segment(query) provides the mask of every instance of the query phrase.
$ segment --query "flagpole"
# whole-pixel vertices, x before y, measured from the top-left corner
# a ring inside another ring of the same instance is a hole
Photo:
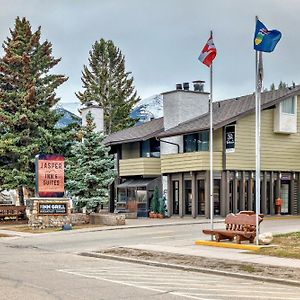
[[[211,63],[210,70],[210,98],[209,102],[210,120],[210,135],[209,139],[210,161],[210,212],[211,228],[213,231],[214,225],[213,221],[214,215],[214,208],[213,181],[213,104],[212,106],[213,100],[213,63]],[[211,30],[211,37],[213,36],[213,32]],[[210,237],[213,239],[213,236]]]
[[[255,51],[256,74],[256,78],[255,83],[256,81],[255,92],[255,110],[256,128],[255,132],[256,148],[256,175],[255,184],[256,190],[255,194],[256,204],[256,244],[259,244],[259,225],[260,203],[260,175],[261,171],[260,150],[260,140],[261,118],[261,95],[262,83],[262,79],[260,75],[260,68],[259,63],[261,63],[262,55],[261,51]],[[256,15],[256,21],[259,19]]]

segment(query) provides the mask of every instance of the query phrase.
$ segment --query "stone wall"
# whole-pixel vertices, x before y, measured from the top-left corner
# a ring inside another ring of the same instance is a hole
[[[71,215],[69,201],[68,199],[52,198],[31,198],[30,200],[30,204],[28,216],[29,221],[28,222],[28,226],[35,228],[41,229],[50,227],[55,228],[59,228],[63,226],[65,224],[70,224],[71,222]],[[39,214],[38,207],[39,202],[40,203],[47,203],[51,204],[55,203],[60,204],[65,203],[67,206],[67,211],[65,215],[43,215]]]

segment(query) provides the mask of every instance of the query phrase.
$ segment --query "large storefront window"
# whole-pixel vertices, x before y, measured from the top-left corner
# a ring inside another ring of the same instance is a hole
[[[157,140],[152,138],[141,142],[140,147],[140,153],[141,157],[155,157],[159,158],[160,156],[160,142]]]
[[[205,213],[205,180],[198,180],[198,214],[200,215],[204,215]]]
[[[185,183],[185,214],[191,214],[192,210],[192,184],[191,180],[186,180]]]
[[[179,215],[179,182],[177,181],[173,181],[173,214],[177,215],[178,213]]]
[[[193,134],[185,135],[184,136],[184,152],[189,152],[204,151],[208,151],[209,149],[209,131],[204,131],[202,132]]]
[[[214,214],[216,215],[220,215],[220,184],[221,180],[218,179],[214,179]]]

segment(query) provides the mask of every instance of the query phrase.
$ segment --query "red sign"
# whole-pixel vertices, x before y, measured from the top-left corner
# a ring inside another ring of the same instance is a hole
[[[51,155],[40,154],[36,156],[36,188],[38,197],[64,197],[64,156],[55,154]]]

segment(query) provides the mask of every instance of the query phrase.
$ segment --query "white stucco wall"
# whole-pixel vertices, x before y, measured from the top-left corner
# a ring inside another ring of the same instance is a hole
[[[166,131],[167,130],[189,120],[199,116],[208,112],[209,104],[209,95],[206,93],[178,90],[174,91],[163,94],[164,127]],[[167,144],[161,141],[161,154],[166,154],[177,153],[177,147],[174,145]],[[180,148],[180,152],[183,152],[183,135],[167,138],[163,138],[163,140],[179,144]]]

